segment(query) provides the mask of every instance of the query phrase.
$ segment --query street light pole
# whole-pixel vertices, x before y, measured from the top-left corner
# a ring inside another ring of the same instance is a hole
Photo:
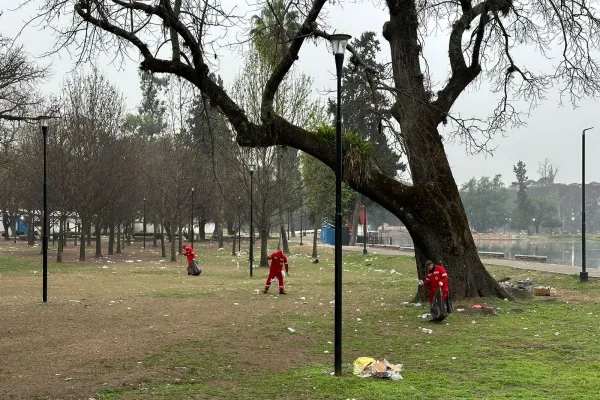
[[[43,259],[43,303],[47,303],[47,290],[48,284],[47,280],[48,270],[48,204],[47,181],[47,147],[48,125],[47,121],[42,121],[43,147],[43,227],[42,231]]]
[[[191,236],[191,246],[193,249],[194,243],[194,190],[195,192],[194,188],[191,188],[191,230],[190,228]]]
[[[582,133],[582,230],[582,270],[580,273],[580,282],[583,283],[588,281],[588,274],[586,270],[586,224],[585,217],[586,213],[585,194],[585,132],[594,128],[592,127],[583,130]]]
[[[363,203],[362,208],[363,206],[363,245],[364,243],[363,251],[363,255],[367,255],[367,239],[368,235],[367,230],[367,219],[366,221],[367,215],[366,211],[366,207]]]
[[[144,196],[143,201],[143,247],[145,250],[146,246],[146,222],[145,205],[146,199]]]
[[[254,240],[253,217],[253,178],[254,168],[255,168],[254,164],[250,164],[249,168],[250,172],[250,244],[249,259],[250,277],[253,277],[253,251]]]
[[[335,252],[334,275],[335,286],[334,329],[334,370],[336,376],[341,376],[342,354],[342,188],[343,160],[342,137],[341,96],[341,83],[344,55],[347,43],[351,36],[344,34],[335,34],[329,36],[335,58],[337,77],[337,99],[336,122],[336,188],[335,186],[336,198],[335,233]]]

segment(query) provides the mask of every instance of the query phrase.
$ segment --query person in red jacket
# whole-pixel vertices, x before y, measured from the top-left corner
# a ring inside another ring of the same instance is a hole
[[[188,275],[199,275],[198,268],[195,267],[195,253],[192,247],[188,246],[187,244],[183,244],[182,247],[184,251],[183,255],[187,257],[188,265],[187,269]]]
[[[432,261],[428,260],[425,264],[427,270],[426,279],[423,281],[419,280],[419,285],[429,286],[429,297],[430,303],[432,303],[436,292],[439,287],[441,287],[443,299],[445,304],[447,302],[449,290],[448,285],[448,275],[445,269],[440,265],[434,265]]]
[[[282,271],[285,266],[285,271],[289,276],[289,267],[287,258],[280,249],[266,257],[268,258],[266,259],[271,261],[270,269],[263,293],[267,293],[271,285],[271,281],[276,277],[279,282],[279,294],[287,294],[284,289],[284,281]]]

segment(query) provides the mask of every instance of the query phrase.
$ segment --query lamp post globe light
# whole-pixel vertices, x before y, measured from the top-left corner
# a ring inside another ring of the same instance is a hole
[[[585,219],[586,214],[585,199],[585,132],[594,128],[592,127],[583,129],[582,134],[582,215],[581,229],[582,235],[582,270],[580,273],[580,282],[583,283],[588,281],[588,274],[586,270],[586,223]]]
[[[194,199],[194,193],[195,189],[191,187],[191,228],[190,230],[191,244],[192,249],[194,246]]]
[[[47,303],[47,288],[48,284],[47,280],[48,268],[48,205],[47,178],[47,148],[48,126],[48,120],[42,120],[41,125],[43,137],[43,215],[42,242],[43,250],[42,248],[43,260],[43,292],[42,297],[43,303]]]
[[[250,179],[250,228],[249,226],[250,234],[249,262],[250,277],[253,277],[253,250],[254,240],[253,217],[253,175],[255,167],[254,163],[249,165]]]
[[[346,49],[347,43],[351,36],[346,34],[333,34],[328,38],[332,46],[336,64],[337,82],[336,137],[336,169],[335,167],[336,181],[335,189],[336,195],[335,234],[335,247],[334,280],[335,292],[334,299],[335,303],[334,312],[334,370],[336,376],[341,376],[342,352],[342,191],[341,187],[343,170],[342,137],[341,98],[341,82],[343,67],[344,54]]]

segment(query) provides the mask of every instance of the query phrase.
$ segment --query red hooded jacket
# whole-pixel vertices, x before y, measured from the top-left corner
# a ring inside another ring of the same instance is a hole
[[[195,261],[195,254],[193,248],[185,244],[182,246],[184,250],[184,254],[183,255],[187,257],[188,264],[189,263],[191,263],[194,259]]]
[[[271,260],[270,271],[276,273],[281,272],[285,265],[285,272],[288,273],[289,269],[287,257],[285,256],[281,250],[277,250],[277,251],[268,256],[267,255],[267,260]]]
[[[426,278],[423,282],[423,284],[429,286],[429,299],[431,303],[434,297],[437,290],[440,286],[439,283],[442,283],[441,289],[442,289],[443,300],[447,300],[449,290],[448,285],[448,275],[446,271],[443,267],[439,265],[435,265],[431,271],[427,273]]]

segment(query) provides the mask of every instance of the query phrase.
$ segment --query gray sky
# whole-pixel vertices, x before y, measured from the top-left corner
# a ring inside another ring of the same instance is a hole
[[[467,155],[463,146],[457,143],[446,146],[456,181],[459,185],[474,176],[501,174],[507,185],[515,179],[511,168],[520,159],[527,164],[529,178],[537,179],[538,163],[547,158],[560,169],[557,182],[581,182],[581,130],[586,127],[598,126],[586,135],[587,160],[586,167],[586,181],[600,181],[600,158],[595,156],[600,148],[600,121],[599,104],[591,100],[582,101],[576,110],[568,104],[558,107],[558,93],[554,90],[539,107],[533,110],[526,127],[507,131],[506,137],[495,137],[490,146],[496,149],[493,156]],[[373,30],[379,34],[386,19],[386,12],[383,7],[374,7],[370,1],[356,4],[344,3],[343,7],[327,3],[328,25],[341,32],[357,37],[364,31]],[[334,60],[323,40],[317,43],[305,42],[296,67],[314,79],[315,97],[318,91],[335,87]],[[101,57],[96,63],[99,68],[122,92],[130,109],[135,109],[140,99],[137,71],[137,63],[132,61],[120,67],[110,64],[110,57]],[[471,88],[460,97],[453,110],[456,115],[485,117],[495,108],[497,98],[485,83],[479,87]],[[435,81],[443,83],[447,73],[447,37],[431,37],[424,50]],[[55,40],[50,30],[28,27],[21,36],[20,41],[32,55],[38,56],[51,49]],[[3,0],[0,9],[6,11],[0,19],[0,33],[7,36],[15,36],[29,16],[36,10],[32,7],[12,12],[8,11],[7,0]],[[43,62],[51,62],[55,74],[42,89],[56,93],[60,84],[73,67],[73,61],[67,52],[62,52]],[[219,62],[218,72],[228,86],[243,65],[238,54],[224,48],[219,51]],[[382,44],[381,60],[389,61],[389,48],[386,41],[380,37]],[[244,1],[239,3],[237,14],[248,12],[248,17],[255,13],[249,10]],[[526,51],[521,51],[516,54],[520,61],[533,56]],[[534,58],[528,65],[534,71],[539,64],[543,61]],[[225,4],[237,4],[235,0],[223,0]],[[231,35],[225,41],[235,42],[236,38]]]

